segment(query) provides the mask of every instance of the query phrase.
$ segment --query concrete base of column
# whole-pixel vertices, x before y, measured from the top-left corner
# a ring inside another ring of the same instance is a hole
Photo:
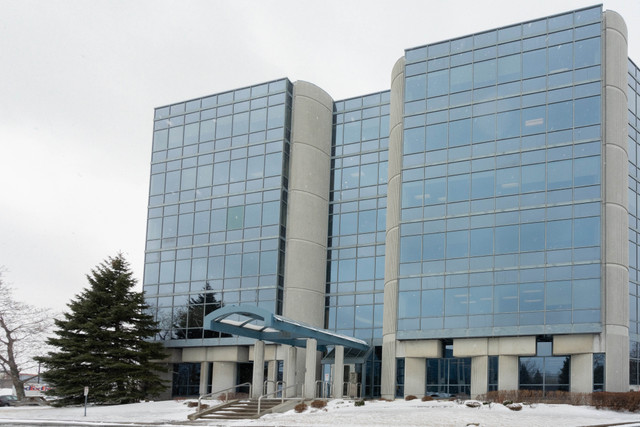
[[[405,379],[404,388],[405,396],[412,395],[419,397],[424,396],[426,391],[426,358],[421,358],[407,357],[405,360]]]
[[[211,376],[210,367],[210,362],[201,362],[200,377],[199,392],[200,396],[208,393],[208,388],[209,380]]]
[[[584,354],[571,355],[570,378],[570,391],[577,393],[591,393],[593,390],[593,357],[591,353]]]
[[[212,392],[216,392],[220,390],[235,386],[237,377],[237,364],[234,362],[213,362],[212,377]],[[230,391],[235,393],[235,390]]]
[[[475,398],[486,393],[488,386],[488,356],[477,356],[471,358],[471,385],[470,394],[472,398]]]
[[[334,373],[333,378],[332,393],[332,397],[337,398],[341,398],[343,393],[344,357],[344,346],[336,346],[335,349]]]
[[[311,399],[315,397],[315,387],[317,364],[317,340],[309,338],[306,343],[305,372],[304,380],[305,387],[304,398]]]
[[[519,386],[518,382],[519,380],[519,360],[518,356],[512,356],[500,355],[498,363],[498,389],[503,391],[512,390],[518,390]]]
[[[252,390],[252,397],[256,398],[260,397],[263,393],[264,377],[264,365],[265,345],[263,341],[256,341],[254,345],[254,363],[253,367]]]
[[[296,397],[298,392],[297,388],[291,387],[297,384],[296,380],[297,352],[297,348],[292,346],[287,348],[286,355],[284,362],[284,377],[285,385],[286,389],[284,393],[285,397]]]

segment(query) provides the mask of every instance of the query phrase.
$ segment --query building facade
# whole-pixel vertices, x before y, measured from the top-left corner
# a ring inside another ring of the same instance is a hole
[[[343,395],[342,382],[360,383],[363,395],[388,397],[433,393],[479,395],[490,390],[624,391],[640,383],[640,341],[638,333],[638,144],[640,72],[627,55],[627,31],[621,16],[597,6],[406,50],[392,69],[390,90],[338,101],[313,84],[283,79],[158,108],[155,115],[144,282],[145,295],[163,331],[156,338],[165,341],[173,367],[173,395],[202,394],[260,378],[269,388],[284,378],[288,384],[319,380],[334,384],[334,395]],[[367,342],[369,351],[324,347],[312,370],[304,348],[294,358],[289,346],[211,328],[211,312],[230,306],[256,307],[295,322]]]

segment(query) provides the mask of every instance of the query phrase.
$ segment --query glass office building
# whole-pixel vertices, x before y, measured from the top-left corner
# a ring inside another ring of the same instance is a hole
[[[213,331],[203,320],[221,307],[253,306],[313,328],[365,341],[369,351],[344,349],[344,359],[334,346],[323,347],[316,380],[323,371],[333,384],[356,381],[367,396],[423,395],[427,393],[479,395],[490,390],[623,391],[640,384],[640,347],[638,303],[638,149],[640,71],[627,56],[627,32],[621,16],[596,6],[406,50],[392,69],[390,90],[337,101],[315,85],[283,79],[158,108],[155,115],[144,284],[145,295],[162,330],[156,338],[165,342],[173,368],[173,395],[189,395],[224,388],[254,378],[295,382],[307,381],[304,366],[292,359],[288,346],[269,341],[257,351],[254,337]],[[264,374],[255,367],[264,362]]]

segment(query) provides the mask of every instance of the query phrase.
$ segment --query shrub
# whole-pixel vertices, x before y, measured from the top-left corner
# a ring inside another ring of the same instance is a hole
[[[409,401],[417,399],[418,398],[414,395],[407,395],[405,398],[406,401]]]
[[[298,413],[304,412],[307,408],[307,405],[303,402],[302,402],[298,404],[294,407],[295,412]]]
[[[365,405],[365,401],[363,400],[359,400],[354,402],[354,406],[359,407],[359,406],[363,406]]]
[[[428,401],[432,401],[434,397],[426,395],[424,396],[423,396],[421,400],[424,402]]]
[[[465,404],[466,406],[472,408],[478,408],[483,405],[482,404],[481,402],[473,400],[469,400],[465,402]]]
[[[310,403],[310,405],[311,407],[319,409],[324,408],[327,404],[328,403],[324,400],[315,400]]]
[[[632,392],[621,392],[617,393],[613,392],[597,392],[592,394],[592,404],[599,409],[603,408],[610,409],[617,411],[624,411],[635,412],[640,410],[640,393],[630,391]]]
[[[511,410],[516,411],[520,411],[522,408],[522,404],[516,403],[511,403],[505,406]]]

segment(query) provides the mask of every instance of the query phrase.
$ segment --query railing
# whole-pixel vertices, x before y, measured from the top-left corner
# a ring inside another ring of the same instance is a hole
[[[315,383],[314,394],[315,392],[314,397],[327,398],[330,396],[331,385],[329,381],[317,380]]]
[[[360,382],[356,383],[347,382],[343,382],[343,383],[342,387],[344,392],[345,388],[345,384],[346,386],[346,393],[343,393],[343,397],[353,397],[361,398],[362,394],[362,385]],[[356,388],[356,395],[354,396],[350,393],[351,389],[354,385]]]
[[[261,414],[261,407],[262,399],[267,397],[273,394],[277,394],[278,392],[282,392],[280,399],[283,404],[284,400],[289,400],[300,399],[297,397],[285,398],[285,391],[291,388],[295,388],[296,392],[299,385],[302,385],[302,395],[304,395],[304,384],[294,384],[286,388],[286,383],[283,381],[276,381],[276,390],[270,393],[264,394],[258,398],[257,414]],[[280,389],[278,389],[278,383],[283,387]]]
[[[241,387],[249,386],[249,396],[251,396],[252,390],[252,382],[244,382],[246,383],[239,384],[225,389],[219,390],[214,392],[199,396],[198,400],[198,404],[197,411],[200,412],[201,408],[201,402],[203,398],[211,397],[220,393],[225,392],[225,401],[229,401],[229,391],[231,391]]]
[[[276,391],[280,391],[280,389],[278,389],[278,384],[282,385],[285,382],[281,381],[269,380],[265,380],[263,384],[263,387],[262,394],[270,393],[268,391],[268,384],[273,383],[274,385],[274,390]]]

